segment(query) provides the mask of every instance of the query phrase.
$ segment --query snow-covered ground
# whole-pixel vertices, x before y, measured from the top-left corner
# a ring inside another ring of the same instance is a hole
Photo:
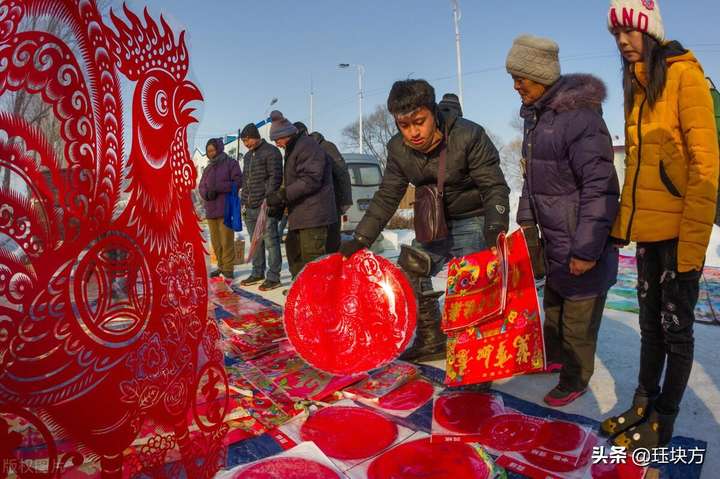
[[[634,391],[638,371],[640,339],[637,316],[633,314],[606,310],[601,328],[596,359],[596,371],[590,386],[590,392],[562,410],[570,413],[579,414],[599,420],[627,409]],[[696,340],[694,368],[676,427],[676,434],[708,441],[708,452],[702,478],[714,479],[720,470],[720,379],[720,327],[697,324],[695,334]],[[542,405],[542,397],[556,385],[557,376],[534,375],[523,377],[518,377],[498,382],[495,387],[500,390]],[[410,230],[385,231],[382,243],[384,256],[393,259],[397,259],[400,244],[410,244],[415,234]],[[709,266],[720,266],[720,228],[715,227],[707,260]],[[279,304],[284,304],[285,299],[281,288],[262,295]],[[236,267],[236,283],[249,274],[250,265]],[[286,261],[283,265],[282,280],[285,288],[289,287],[290,279]],[[446,276],[444,271],[433,282],[437,290],[443,289]],[[438,361],[430,364],[444,369],[444,361]],[[250,287],[249,291],[260,294],[257,287]],[[632,255],[633,249],[629,248],[623,252]]]

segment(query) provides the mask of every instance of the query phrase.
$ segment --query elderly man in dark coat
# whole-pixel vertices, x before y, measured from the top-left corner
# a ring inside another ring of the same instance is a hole
[[[278,111],[272,111],[270,137],[278,147],[285,149],[284,183],[281,188],[267,196],[267,204],[274,208],[288,207],[288,233],[286,241],[286,252],[291,274],[294,279],[306,264],[326,254],[328,227],[337,221],[334,189],[333,189],[331,160],[314,139],[306,135],[300,135],[298,129]]]

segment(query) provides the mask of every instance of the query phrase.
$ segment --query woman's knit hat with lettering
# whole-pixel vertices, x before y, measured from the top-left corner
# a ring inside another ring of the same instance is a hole
[[[661,43],[665,41],[665,32],[659,6],[657,0],[611,0],[610,8],[608,16],[608,26],[611,31],[614,27],[629,28],[646,33]]]

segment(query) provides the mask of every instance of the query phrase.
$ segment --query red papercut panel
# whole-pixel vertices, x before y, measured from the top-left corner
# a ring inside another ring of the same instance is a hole
[[[360,373],[383,366],[398,357],[407,347],[414,333],[416,321],[416,304],[412,289],[404,274],[389,261],[364,249],[346,260],[339,254],[334,254],[307,265],[292,286],[286,303],[285,318],[285,328],[289,339],[301,357],[317,369],[340,375]]]
[[[338,459],[360,459],[371,457],[391,445],[397,438],[398,430],[395,424],[377,413],[363,408],[336,406],[332,406],[320,410],[309,417],[302,427],[301,434],[303,441],[314,441],[326,455]]]
[[[468,479],[486,479],[489,474],[489,468],[472,446],[462,443],[431,443],[430,438],[426,438],[405,443],[388,451],[375,459],[369,467],[367,475],[368,479],[409,479],[413,478],[434,479],[459,478]]]
[[[367,374],[351,376],[336,376],[323,372],[311,367],[300,358],[295,351],[291,350],[267,354],[250,362],[259,372],[288,394],[293,400],[308,400],[321,401],[344,388],[366,378]]]
[[[538,442],[538,437],[542,421],[520,414],[506,414],[493,417],[485,421],[481,430],[482,444],[500,452],[511,451],[526,451],[536,446]]]
[[[541,425],[538,435],[538,441],[535,448],[522,454],[529,462],[549,471],[562,472],[568,472],[578,469],[587,465],[591,459],[593,447],[598,443],[597,438],[586,429],[576,424],[560,421],[548,421]]]
[[[224,461],[222,448],[227,408],[227,381],[213,323],[207,321],[207,281],[204,246],[190,194],[196,183],[196,172],[188,151],[187,126],[196,121],[188,104],[203,99],[197,87],[187,79],[189,60],[183,34],[176,35],[161,18],[159,25],[147,11],[141,20],[127,8],[106,24],[93,0],[14,0],[1,2],[0,17],[0,95],[8,100],[21,98],[48,112],[42,124],[14,111],[0,113],[0,171],[11,179],[0,190],[0,431],[7,431],[19,417],[30,425],[29,434],[42,442],[44,470],[52,474],[68,473],[88,457],[99,457],[103,478],[122,476],[123,453],[139,435],[146,420],[162,426],[169,433],[146,447],[140,466],[151,468],[164,461],[172,450],[178,453],[187,477],[212,477]],[[26,452],[13,433],[9,433],[11,448],[0,448],[0,460],[23,477],[36,477],[30,467],[13,468]],[[121,80],[131,91],[129,123],[123,122]],[[48,17],[56,18],[59,28],[49,31]]]
[[[445,383],[452,386],[480,383],[509,377],[519,374],[541,371],[544,366],[544,349],[539,306],[528,249],[521,229],[505,237],[501,237],[499,252],[505,259],[500,262],[507,265],[506,302],[500,314],[488,317],[479,313],[476,307],[477,299],[470,292],[456,297],[450,305],[446,304],[445,314],[451,316],[459,311],[469,311],[473,326],[448,332],[448,351]],[[466,258],[468,262],[475,261],[475,254]],[[448,282],[458,280],[450,274]],[[488,252],[480,252],[479,257],[485,257]],[[458,270],[458,275],[465,274]]]
[[[456,392],[442,395],[436,399],[433,408],[434,419],[440,426],[452,432],[463,434],[479,434],[482,427],[488,419],[503,414],[504,406],[500,398],[491,394],[468,392]]]
[[[281,457],[279,458],[273,458],[254,464],[232,476],[233,478],[252,479],[339,479],[338,474],[329,468],[314,461],[295,457]]]
[[[378,403],[379,407],[389,410],[398,411],[412,410],[421,406],[431,399],[434,391],[433,385],[428,381],[421,379],[414,379],[391,392],[380,398]]]
[[[372,373],[370,377],[345,391],[364,398],[372,399],[376,399],[384,396],[420,374],[419,366],[400,361],[396,361],[382,369]]]

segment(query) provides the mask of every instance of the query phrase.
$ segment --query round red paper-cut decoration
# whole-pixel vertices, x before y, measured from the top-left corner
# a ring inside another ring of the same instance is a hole
[[[487,466],[472,447],[463,443],[431,443],[430,438],[426,438],[409,442],[392,449],[374,460],[369,467],[367,474],[368,479],[410,479],[414,478],[433,479],[459,478],[468,479],[484,479],[488,477],[489,471]]]
[[[396,411],[406,411],[414,409],[423,405],[432,397],[434,390],[432,383],[422,379],[415,379],[392,391],[379,399],[379,406],[385,409]]]
[[[491,417],[503,414],[504,410],[503,405],[497,397],[489,394],[469,392],[458,392],[444,395],[438,398],[434,406],[435,419],[439,425],[450,431],[465,434],[475,434],[480,432],[482,425]]]
[[[540,427],[529,418],[521,414],[505,414],[490,418],[484,423],[481,429],[482,443],[498,451],[504,452],[511,451],[519,452],[529,450],[536,446]]]
[[[539,446],[553,451],[564,452],[574,451],[581,447],[586,437],[586,432],[578,425],[566,422],[558,421],[546,422],[541,426],[538,436]]]
[[[284,323],[288,338],[300,356],[313,367],[333,374],[342,375],[361,373],[386,365],[396,358],[408,347],[415,331],[417,308],[412,288],[402,271],[385,258],[363,249],[347,260],[337,253],[308,264],[297,278],[288,295],[285,308]]]
[[[340,476],[334,471],[326,466],[314,461],[296,457],[280,457],[278,458],[270,459],[257,463],[239,471],[233,477],[233,479],[275,479],[279,478],[288,479],[339,479]]]
[[[397,438],[398,430],[395,424],[376,412],[358,407],[331,406],[320,410],[308,418],[301,428],[301,436],[303,441],[313,441],[326,455],[338,459],[362,459],[375,455],[392,444]]]
[[[580,459],[575,465],[555,459],[549,454],[543,457],[532,454],[524,454],[525,458],[531,463],[549,471],[561,473],[571,472],[587,465],[591,458],[593,448],[597,443],[597,438],[592,438],[586,441],[586,434],[580,426],[562,421],[552,421],[542,425],[538,433],[538,440],[535,446],[550,451],[556,451],[560,453],[572,453],[578,455],[575,451],[583,446],[583,450],[579,455]]]

